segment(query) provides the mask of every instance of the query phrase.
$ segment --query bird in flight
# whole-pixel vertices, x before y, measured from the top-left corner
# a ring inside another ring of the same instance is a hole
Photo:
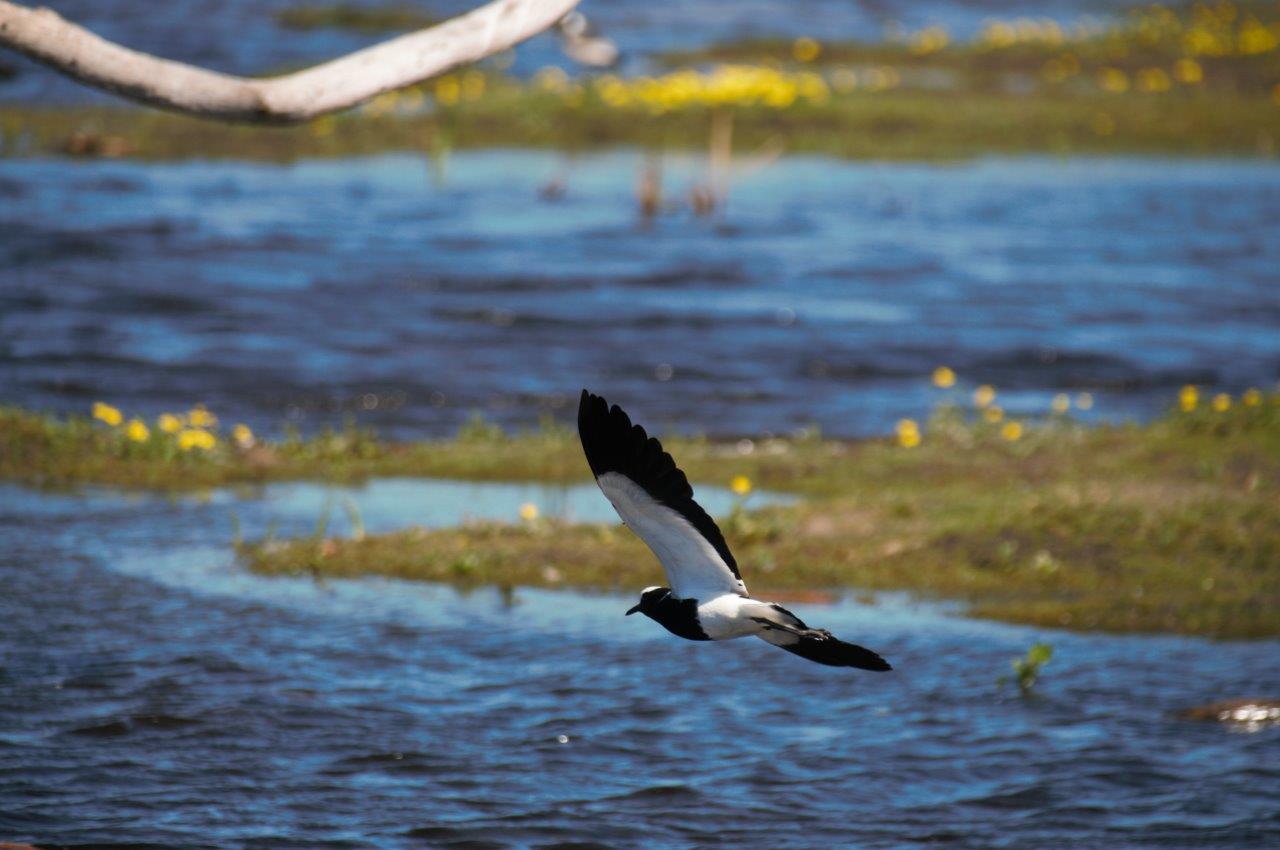
[[[780,605],[750,598],[735,560],[714,520],[695,502],[689,481],[657,439],[651,437],[620,408],[583,389],[578,414],[579,437],[596,482],[624,522],[652,550],[661,563],[672,587],[648,587],[627,614],[643,613],[679,637],[691,640],[725,640],[753,635],[808,660],[831,666],[886,671],[892,668],[878,653],[837,639],[826,630],[811,628]]]

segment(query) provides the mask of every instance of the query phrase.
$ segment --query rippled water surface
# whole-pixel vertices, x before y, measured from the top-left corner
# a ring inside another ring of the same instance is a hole
[[[0,161],[0,397],[50,409],[81,410],[100,396],[146,413],[197,401],[268,430],[288,417],[307,427],[353,415],[395,436],[449,432],[477,409],[500,421],[530,423],[547,414],[564,417],[584,384],[631,403],[651,426],[752,434],[814,424],[837,435],[882,433],[900,416],[919,416],[940,398],[923,379],[939,362],[953,366],[966,382],[994,382],[1014,413],[1044,412],[1054,392],[1093,392],[1097,417],[1151,416],[1186,382],[1236,391],[1280,377],[1280,172],[1276,164],[1139,160],[999,160],[953,165],[886,165],[792,158],[738,181],[727,211],[713,222],[675,212],[646,227],[638,218],[632,193],[640,156],[626,152],[566,159],[553,154],[497,151],[454,155],[439,178],[421,157],[403,156],[282,166],[233,163],[140,164],[49,161]],[[695,160],[668,163],[668,192],[677,200],[701,171]],[[538,187],[559,176],[568,195],[556,204],[538,199]]]
[[[92,492],[77,498],[0,489],[0,837],[77,846],[286,847],[907,847],[1274,847],[1280,839],[1280,729],[1234,733],[1219,726],[1172,719],[1174,709],[1223,697],[1280,691],[1276,642],[1216,643],[1192,639],[1086,636],[979,623],[889,599],[878,605],[795,606],[804,617],[880,649],[898,669],[878,676],[819,667],[752,640],[713,645],[678,641],[650,622],[621,616],[631,598],[517,590],[513,597],[380,580],[323,582],[252,577],[236,568],[228,551],[236,513],[246,533],[306,533],[314,524],[313,508],[346,493],[290,484],[244,501],[226,494],[174,501]],[[399,502],[379,486],[356,493],[371,527],[456,520],[462,502],[473,516],[509,515],[511,498],[529,498],[595,519],[584,494],[400,482]],[[1013,698],[994,681],[1038,637],[1058,650],[1034,699]]]

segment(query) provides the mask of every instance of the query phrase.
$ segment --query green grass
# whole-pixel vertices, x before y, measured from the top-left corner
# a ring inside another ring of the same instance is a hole
[[[727,486],[733,476],[746,475],[756,487],[800,495],[795,505],[756,508],[749,499],[721,523],[756,594],[905,590],[926,598],[964,600],[977,616],[1036,625],[1117,632],[1162,631],[1236,638],[1280,635],[1280,396],[1263,397],[1257,405],[1171,413],[1149,424],[1088,428],[1062,417],[1030,423],[1016,442],[962,409],[944,408],[924,427],[921,445],[908,449],[889,439],[842,441],[817,438],[758,441],[752,449],[695,438],[671,438],[667,445],[695,482]],[[476,423],[449,439],[392,445],[355,429],[238,448],[224,437],[213,450],[180,450],[154,429],[145,444],[130,441],[123,430],[83,419],[59,419],[10,408],[0,411],[0,477],[36,486],[108,485],[178,491],[249,482],[305,478],[338,481],[393,475],[489,480],[587,481],[587,471],[574,433],[556,425],[514,435]],[[317,538],[249,542],[240,548],[245,563],[259,573],[339,576],[380,575],[472,585],[528,585],[625,591],[662,581],[655,560],[627,530],[611,525],[564,525],[543,519],[510,521],[436,530],[411,529],[352,540]]]
[[[840,94],[821,104],[802,104],[783,110],[748,107],[734,109],[734,147],[741,153],[776,144],[789,153],[821,154],[850,159],[953,160],[996,154],[1115,155],[1121,154],[1274,156],[1280,139],[1280,107],[1261,94],[1178,92],[1146,96],[1099,93],[1022,95],[994,92],[953,93],[905,90]],[[620,146],[696,150],[707,147],[710,111],[696,108],[656,116],[642,109],[613,109],[588,99],[579,105],[528,87],[509,86],[479,100],[425,113],[378,115],[355,112],[297,128],[265,128],[218,124],[164,113],[112,107],[0,107],[0,151],[9,156],[50,155],[111,150],[120,155],[149,160],[220,158],[285,162],[299,159],[512,146],[580,151]]]
[[[1226,637],[1258,637],[1280,635],[1280,407],[1273,398],[1267,406],[1221,413],[1174,414],[1149,425],[1088,429],[1064,420],[1036,424],[1015,444],[1003,440],[991,426],[962,422],[955,411],[934,419],[917,449],[905,449],[888,440],[775,442],[742,456],[732,446],[674,439],[669,447],[694,480],[727,485],[729,475],[746,474],[759,486],[802,494],[797,505],[736,511],[722,523],[753,591],[762,595],[834,590],[906,590],[927,598],[965,600],[977,616],[1036,625],[1106,631],[1165,631]],[[634,536],[619,526],[518,522],[486,523],[441,530],[412,529],[358,540],[316,539],[256,542],[242,548],[245,563],[260,573],[340,576],[379,575],[462,584],[561,586],[624,591],[663,581],[655,561]],[[583,465],[571,443],[567,465]]]
[[[224,435],[213,449],[184,449],[152,423],[147,441],[130,441],[123,427],[112,428],[84,417],[59,418],[10,407],[0,407],[0,479],[48,489],[66,489],[84,485],[99,485],[164,492],[182,492],[234,485],[308,479],[347,483],[377,476],[451,477],[478,480],[508,480],[571,481],[583,476],[576,456],[576,437],[567,429],[550,426],[526,434],[510,435],[481,424],[470,425],[452,439],[391,444],[378,440],[370,432],[353,427],[303,437],[295,433],[270,443],[259,441],[244,450]]]

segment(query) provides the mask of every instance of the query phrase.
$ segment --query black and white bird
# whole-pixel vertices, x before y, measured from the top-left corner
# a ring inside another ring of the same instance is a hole
[[[892,668],[880,655],[863,647],[841,641],[825,630],[812,628],[778,604],[751,598],[717,523],[695,502],[689,481],[657,439],[651,437],[620,408],[583,389],[577,418],[580,439],[595,479],[624,522],[646,543],[661,563],[672,587],[648,587],[627,614],[643,613],[679,637],[694,640],[725,640],[753,635],[801,657],[824,665],[886,671]]]

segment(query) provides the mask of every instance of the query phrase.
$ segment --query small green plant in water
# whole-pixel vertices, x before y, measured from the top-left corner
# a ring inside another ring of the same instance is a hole
[[[1030,647],[1025,656],[1013,659],[1012,664],[1014,672],[1013,679],[1022,695],[1029,695],[1040,676],[1041,669],[1053,658],[1053,648],[1047,643],[1037,642]],[[1000,679],[1001,685],[1010,680],[1007,676]]]

